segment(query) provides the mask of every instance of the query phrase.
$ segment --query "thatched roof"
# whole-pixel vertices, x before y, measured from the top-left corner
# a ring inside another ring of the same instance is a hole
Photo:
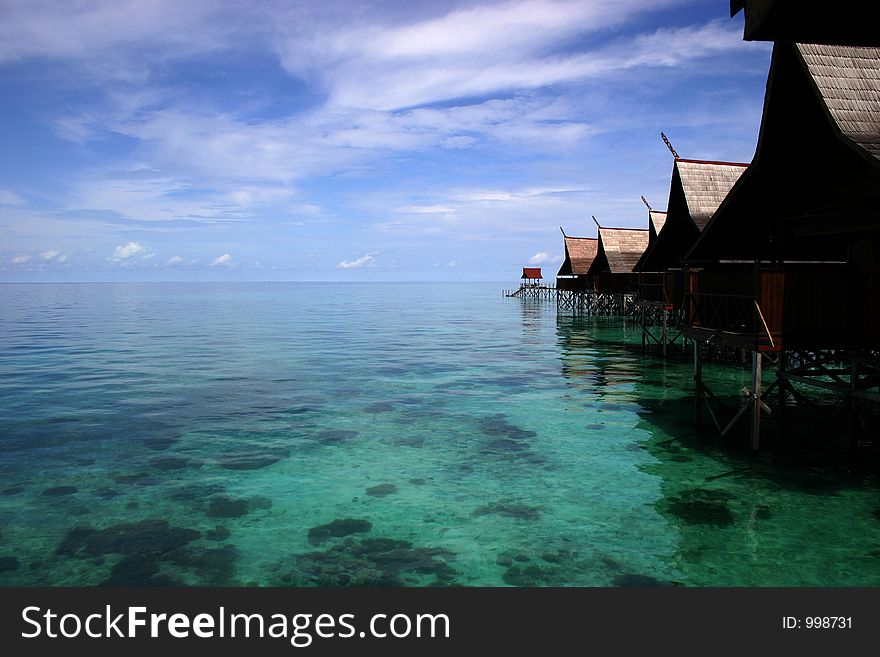
[[[678,159],[676,165],[690,218],[698,228],[702,230],[748,165],[744,164]]]
[[[599,252],[590,269],[591,274],[607,272],[614,273],[630,273],[647,247],[649,234],[647,229],[599,228]]]
[[[585,275],[588,271],[598,251],[598,238],[591,238],[571,237],[564,234],[565,259],[557,275]]]
[[[833,5],[807,2],[803,0],[731,0],[731,17],[745,9],[744,40],[785,41],[791,42],[873,46],[880,45],[880,32],[873,17],[875,3],[864,0],[836,0]]]
[[[831,117],[843,135],[875,157],[880,158],[880,48],[802,44],[795,45]]]

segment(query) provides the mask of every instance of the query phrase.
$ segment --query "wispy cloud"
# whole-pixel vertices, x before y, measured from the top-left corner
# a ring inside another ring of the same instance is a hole
[[[232,264],[232,256],[228,253],[224,253],[213,260],[210,265],[211,267],[228,266]]]
[[[12,264],[19,265],[28,263],[32,260],[32,256],[24,254],[20,254],[15,256],[11,259]]]
[[[184,263],[184,259],[180,256],[176,255],[169,258],[167,265],[173,266],[180,265]]]
[[[209,51],[223,45],[223,39],[229,35],[229,24],[224,24],[217,3],[206,0],[193,0],[183,3],[167,0],[121,0],[89,2],[73,2],[66,0],[33,0],[27,3],[3,2],[3,20],[0,24],[0,63],[31,58],[49,59],[55,62],[77,63],[66,71],[75,75],[77,81],[113,80],[142,81],[148,74],[149,66],[195,53]],[[237,32],[242,33],[247,27],[238,26]]]
[[[24,199],[14,192],[8,190],[0,189],[0,205],[17,206],[24,205]]]
[[[350,269],[376,266],[376,257],[380,254],[373,252],[375,253],[369,253],[356,259],[349,261],[342,260],[337,266],[338,269]]]
[[[329,90],[334,105],[388,110],[459,98],[477,97],[504,90],[532,89],[605,71],[611,58],[590,59],[560,50],[560,44],[570,44],[572,39],[602,32],[646,11],[645,1],[639,0],[515,0],[506,2],[467,6],[407,23],[362,20],[346,30],[322,33],[320,25],[309,27],[318,30],[317,35],[304,35],[295,23],[287,27],[287,34],[277,41],[283,64],[295,75],[318,75]],[[650,4],[653,10],[676,4],[682,0],[661,0]]]

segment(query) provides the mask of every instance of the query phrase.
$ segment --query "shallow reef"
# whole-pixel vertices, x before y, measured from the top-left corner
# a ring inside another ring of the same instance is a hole
[[[337,445],[345,443],[353,439],[358,436],[358,432],[353,430],[345,430],[331,429],[321,431],[314,435],[314,439],[322,445]]]
[[[391,483],[383,483],[366,489],[364,494],[374,497],[384,497],[390,494],[397,492],[398,489],[396,485]]]
[[[71,485],[64,485],[60,486],[52,487],[43,490],[42,495],[47,496],[56,497],[70,495],[78,492],[78,488]]]
[[[221,468],[233,470],[254,470],[267,467],[289,456],[289,450],[285,448],[262,448],[254,450],[227,452],[218,456],[215,461]]]
[[[472,512],[472,517],[478,517],[488,515],[499,515],[520,520],[535,521],[540,518],[540,511],[537,507],[533,507],[512,501],[502,501],[492,503],[479,507]]]
[[[160,555],[181,547],[199,538],[202,533],[192,529],[173,526],[165,519],[149,519],[136,522],[123,523],[100,529],[83,526],[78,526],[71,528],[56,550],[57,554],[71,556],[98,556],[110,554],[137,555],[141,556]]]
[[[386,538],[368,538],[360,540],[347,538],[326,550],[300,554],[293,558],[294,568],[280,577],[280,581],[283,585],[340,587],[361,586],[399,586],[420,584],[447,585],[454,583],[457,572],[446,562],[455,557],[452,552],[439,548],[413,546],[409,541]]]
[[[671,514],[683,522],[690,525],[709,525],[717,527],[726,527],[734,524],[734,516],[727,502],[735,496],[726,491],[696,487],[684,490],[679,495],[670,497],[663,501],[666,510]]]
[[[348,536],[355,533],[366,533],[371,531],[373,525],[370,521],[363,519],[344,518],[346,519],[335,519],[330,523],[313,527],[308,532],[308,540],[311,545],[319,545],[332,538],[338,538]]]

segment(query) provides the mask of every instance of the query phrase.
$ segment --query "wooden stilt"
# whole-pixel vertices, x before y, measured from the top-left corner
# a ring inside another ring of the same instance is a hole
[[[694,339],[694,370],[695,392],[695,423],[699,428],[702,424],[702,409],[703,395],[702,372],[702,361],[701,346],[699,342]]]
[[[785,380],[786,362],[786,353],[782,350],[779,354],[779,361],[777,367],[777,374],[778,394],[777,407],[778,423],[780,438],[785,438],[785,419],[786,397],[786,387],[789,383]]]
[[[750,448],[754,451],[758,451],[760,442],[760,429],[762,406],[761,394],[762,382],[762,366],[763,356],[756,348],[752,353],[752,371],[751,432]]]
[[[668,311],[664,309],[662,312],[662,354],[663,358],[667,358],[667,348],[669,335],[668,332]]]

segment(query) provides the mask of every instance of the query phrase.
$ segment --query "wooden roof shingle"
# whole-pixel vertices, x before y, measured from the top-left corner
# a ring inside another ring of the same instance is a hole
[[[880,158],[880,48],[807,44],[795,44],[797,49],[831,117],[844,136],[876,158]]]
[[[678,159],[676,163],[690,217],[699,229],[703,229],[747,166],[747,164],[725,163]]]
[[[649,220],[654,230],[655,235],[659,235],[665,223],[667,215],[666,211],[649,210]]]
[[[648,246],[649,231],[644,229],[599,228],[599,247],[606,259],[610,273],[631,273],[634,267]]]
[[[590,238],[572,237],[567,235],[563,237],[566,253],[566,259],[560,270],[560,275],[570,274],[573,275],[585,275],[588,271],[598,251],[598,238]]]

